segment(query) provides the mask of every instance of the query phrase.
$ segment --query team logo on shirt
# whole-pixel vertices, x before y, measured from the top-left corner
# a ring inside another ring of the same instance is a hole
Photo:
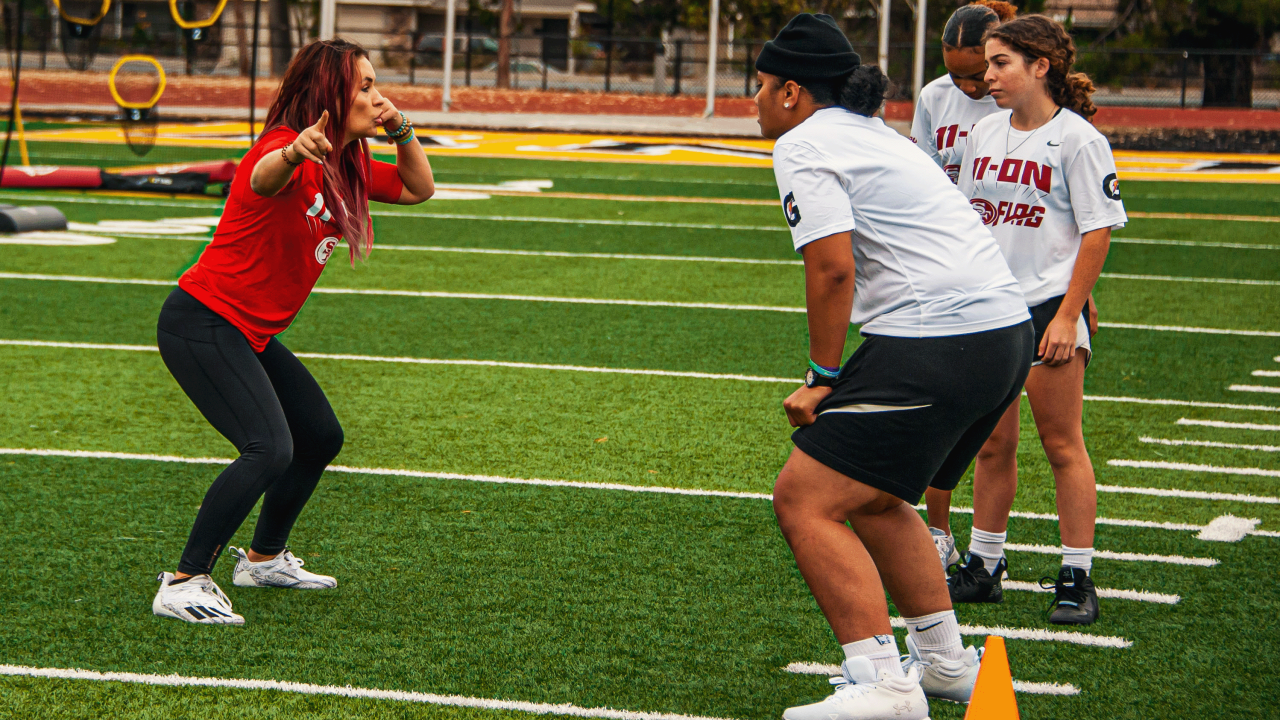
[[[1110,199],[1114,201],[1121,201],[1121,196],[1117,173],[1111,173],[1104,178],[1102,182],[1103,193]]]
[[[999,218],[996,207],[988,201],[982,198],[974,198],[970,201],[972,206],[982,219],[984,225],[990,226],[995,225]]]
[[[326,264],[339,240],[337,237],[326,237],[319,243],[315,249],[315,258],[318,263],[322,265]]]
[[[783,204],[784,214],[790,227],[795,228],[801,220],[801,215],[798,205],[795,200],[793,192],[789,192],[783,200]]]

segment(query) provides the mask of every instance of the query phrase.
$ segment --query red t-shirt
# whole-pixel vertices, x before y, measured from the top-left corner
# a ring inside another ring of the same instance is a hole
[[[293,142],[299,133],[281,126],[264,135],[245,155],[233,180],[227,201],[211,243],[204,250],[197,262],[180,277],[178,286],[242,331],[256,353],[263,351],[271,338],[287,328],[306,301],[342,234],[322,200],[323,175],[321,166],[308,161],[299,166],[283,189],[273,197],[261,197],[250,188],[250,176],[260,158]],[[370,199],[391,204],[399,199],[403,185],[394,164],[372,161],[368,186]]]

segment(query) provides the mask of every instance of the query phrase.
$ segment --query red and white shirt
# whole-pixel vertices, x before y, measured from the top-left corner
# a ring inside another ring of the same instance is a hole
[[[1010,127],[1010,109],[988,117],[977,124],[970,135],[958,185],[995,238],[1011,270],[1017,278],[1030,307],[1067,293],[1083,234],[1099,229],[1123,227],[1128,220],[1121,198],[1115,163],[1108,140],[1084,118],[1065,107],[1041,127],[1025,132]]]
[[[264,350],[269,340],[289,326],[306,301],[342,235],[323,199],[323,172],[321,166],[307,161],[295,169],[289,182],[274,197],[261,197],[250,186],[250,176],[259,159],[293,142],[300,133],[281,126],[264,135],[245,155],[235,176],[215,235],[196,263],[181,276],[178,286],[242,331],[256,353]],[[371,160],[368,172],[369,199],[392,204],[401,196],[403,185],[395,165]]]
[[[990,95],[976,101],[963,93],[954,83],[949,75],[944,75],[927,84],[921,91],[915,110],[911,131],[911,139],[945,171],[954,184],[957,180],[968,137],[975,125],[984,118],[1001,110]]]

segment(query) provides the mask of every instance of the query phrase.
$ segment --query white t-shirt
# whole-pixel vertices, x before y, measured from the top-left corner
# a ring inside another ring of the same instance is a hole
[[[1002,111],[977,123],[970,135],[958,186],[993,233],[1030,306],[1037,305],[1067,292],[1083,234],[1099,229],[1123,227],[1127,220],[1120,194],[1115,162],[1107,139],[1083,117],[1063,108],[1048,123],[1028,133],[1011,128],[1011,110]]]
[[[851,321],[863,324],[862,333],[906,337],[936,337],[980,332],[1014,325],[1030,318],[1022,294],[991,236],[962,195],[939,168],[907,139],[876,118],[867,118],[838,107],[822,109],[777,140],[772,160],[785,216],[798,252],[806,243],[851,230],[855,263],[855,293]]]
[[[978,100],[972,100],[957,87],[949,75],[945,75],[927,84],[921,91],[915,109],[910,138],[944,170],[953,182],[957,181],[968,137],[974,125],[982,119],[1001,110],[990,95]]]

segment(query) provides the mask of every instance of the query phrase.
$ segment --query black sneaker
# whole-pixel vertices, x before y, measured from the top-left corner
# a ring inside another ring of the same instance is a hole
[[[1089,574],[1081,568],[1071,568],[1063,566],[1055,582],[1051,577],[1041,578],[1040,585],[1045,588],[1054,587],[1055,596],[1051,605],[1049,621],[1054,624],[1069,625],[1088,625],[1096,621],[1099,615],[1099,605],[1095,586]]]
[[[1000,603],[1004,599],[1000,580],[1007,569],[1007,560],[1002,556],[993,575],[986,570],[984,559],[974,554],[967,554],[965,564],[956,563],[949,567],[950,574],[947,580],[951,601],[955,603]]]

